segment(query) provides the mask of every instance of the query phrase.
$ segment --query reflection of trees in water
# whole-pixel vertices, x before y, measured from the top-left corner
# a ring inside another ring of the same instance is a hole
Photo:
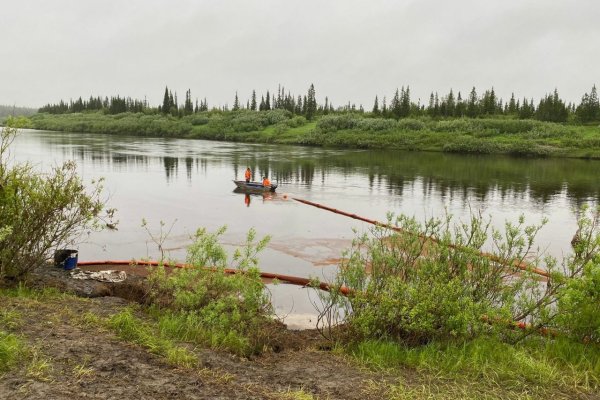
[[[178,158],[176,157],[170,157],[166,156],[164,157],[163,158],[163,162],[167,180],[168,181],[173,177],[177,177],[178,162]]]
[[[194,159],[194,158],[189,156],[185,158],[186,174],[188,181],[191,181],[193,169]]]
[[[578,208],[586,202],[592,200],[598,202],[600,198],[600,185],[597,178],[597,170],[600,166],[600,162],[591,160],[559,159],[534,159],[494,156],[457,155],[440,153],[419,153],[392,151],[331,151],[319,149],[299,151],[302,155],[287,147],[282,148],[282,153],[264,151],[254,148],[231,151],[223,157],[213,157],[208,154],[199,157],[190,152],[180,157],[169,156],[161,157],[168,180],[176,176],[180,158],[185,165],[187,180],[191,179],[194,162],[206,171],[211,165],[230,163],[235,177],[240,177],[248,165],[253,171],[253,180],[258,180],[267,175],[283,184],[300,184],[308,187],[325,183],[328,176],[337,174],[350,179],[356,177],[365,179],[369,189],[385,190],[391,195],[400,196],[408,188],[420,182],[424,196],[440,196],[447,198],[477,199],[484,202],[492,196],[503,199],[528,197],[543,204],[558,195],[566,194],[574,207]],[[97,164],[106,163],[116,167],[132,164],[149,164],[149,157],[142,155],[130,155],[125,152],[109,151],[111,147],[104,144],[99,153],[98,148],[83,146],[73,142],[73,146],[65,146],[63,151],[72,158],[90,160]]]

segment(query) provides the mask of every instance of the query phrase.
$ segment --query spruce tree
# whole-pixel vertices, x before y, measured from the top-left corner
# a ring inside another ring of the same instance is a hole
[[[314,86],[315,85],[311,84],[307,95],[306,113],[306,117],[309,121],[313,119],[315,115],[317,110],[316,95],[315,91]]]
[[[473,87],[471,92],[470,93],[467,105],[466,111],[466,115],[471,118],[474,118],[478,116],[478,100],[476,91],[475,87]]]
[[[166,88],[165,86],[165,91],[162,106],[162,112],[166,114],[167,113],[169,113],[171,108],[170,97],[170,93],[167,86]]]
[[[389,108],[391,113],[394,118],[399,119],[401,114],[399,90],[397,89],[391,102],[390,101],[390,106]]]
[[[410,96],[410,90],[408,85],[406,89],[402,88],[401,94],[400,107],[400,116],[403,118],[408,117],[410,114],[411,107]]]
[[[378,99],[377,94],[374,101],[374,107],[373,105],[372,113],[375,115],[379,115],[380,113],[378,102]]]
[[[252,111],[256,111],[257,107],[256,94],[255,90],[253,90],[251,99],[250,108]]]
[[[507,107],[506,112],[511,115],[515,115],[517,112],[517,104],[514,95],[514,93],[511,93],[511,98],[509,102]]]
[[[236,90],[233,106],[233,111],[238,111],[240,109],[239,104],[238,94]]]
[[[455,116],[456,110],[456,105],[454,97],[453,91],[451,88],[450,91],[446,98],[445,103],[446,103],[445,112],[445,116],[451,117]]]

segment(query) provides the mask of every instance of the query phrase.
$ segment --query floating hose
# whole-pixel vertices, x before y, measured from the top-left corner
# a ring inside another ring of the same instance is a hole
[[[108,265],[115,265],[113,266],[124,265],[153,266],[163,265],[167,267],[178,268],[188,268],[192,265],[180,263],[160,263],[156,261],[126,260],[107,260],[103,261],[88,261],[78,262],[77,266]],[[310,279],[301,277],[285,275],[276,273],[264,272],[260,271],[260,277],[266,279],[275,279],[287,283],[305,287],[317,287],[312,285],[314,281]],[[331,285],[325,282],[319,282],[318,287],[322,290],[327,291],[331,291]],[[224,269],[224,272],[228,274],[235,274],[243,272],[237,269]],[[347,287],[343,286],[338,289],[344,295],[348,295],[351,290]]]
[[[120,266],[126,265],[135,266],[151,266],[156,267],[160,265],[173,268],[188,268],[192,265],[180,263],[160,263],[156,261],[130,260],[105,260],[103,261],[84,261],[76,263],[79,266],[97,266],[101,265]],[[311,279],[274,273],[264,272],[260,272],[260,277],[266,279],[276,279],[286,283],[304,287],[313,287]],[[507,321],[498,319],[492,319],[484,315],[481,319],[490,324],[503,324],[513,329],[525,330],[532,329],[531,325],[524,322]],[[558,332],[542,327],[537,329],[540,334],[545,335],[558,336]],[[319,282],[318,287],[322,290],[327,291],[331,291],[331,285],[325,282]],[[349,287],[343,286],[339,288],[339,292],[347,297],[352,291]],[[223,269],[226,274],[236,274],[243,271],[235,269]],[[207,270],[212,268],[206,268]]]
[[[371,224],[396,231],[402,233],[406,233],[406,231],[398,227],[362,217],[355,214],[348,213],[343,211],[306,200],[292,197],[293,200],[318,208],[355,219]],[[508,267],[513,267],[525,271],[529,271],[546,278],[550,278],[550,275],[547,271],[534,267],[527,263],[516,260],[510,262],[502,259],[494,254],[483,252],[479,252],[479,255],[492,261]],[[418,236],[422,239],[429,240],[434,243],[440,243],[436,238],[420,235]],[[446,246],[459,250],[473,250],[452,244],[448,244]]]

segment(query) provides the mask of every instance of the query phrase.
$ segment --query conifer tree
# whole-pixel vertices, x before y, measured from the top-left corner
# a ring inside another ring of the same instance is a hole
[[[266,110],[266,106],[264,98],[264,96],[261,96],[261,101],[259,107],[259,111],[262,111]]]
[[[169,89],[168,91],[168,87],[165,87],[165,91],[162,106],[162,112],[165,113],[169,113],[171,108],[170,98],[171,100]]]
[[[514,92],[512,93],[511,94],[511,98],[509,101],[506,111],[508,114],[513,115],[517,114],[518,109],[517,108],[517,104],[514,96]]]
[[[478,116],[478,99],[475,87],[473,87],[471,92],[470,93],[466,109],[466,115],[471,118],[474,118]]]
[[[307,95],[306,114],[306,118],[311,121],[315,115],[317,110],[316,95],[315,91],[314,86],[315,85],[311,84]]]
[[[257,107],[256,94],[255,90],[253,90],[251,99],[250,108],[252,111],[256,111]]]
[[[376,95],[374,102],[374,107],[373,105],[372,113],[375,115],[379,115],[380,113],[378,102],[378,96]]]
[[[265,110],[271,110],[271,107],[270,94],[268,90],[266,93],[265,108]]]
[[[409,116],[410,114],[411,107],[410,98],[410,90],[408,85],[405,90],[404,87],[402,87],[400,103],[400,117],[404,118]]]
[[[390,112],[394,118],[399,119],[401,114],[400,101],[399,93],[398,89],[397,89],[390,103]]]
[[[191,98],[191,91],[189,88],[186,93],[186,96],[184,106],[184,114],[187,115],[191,115],[193,112],[193,104]]]
[[[455,112],[454,116],[459,117],[464,117],[466,112],[466,107],[464,102],[462,98],[461,92],[459,90],[457,97]]]
[[[431,92],[428,106],[427,111],[428,115],[433,116],[435,116],[435,99],[434,94],[435,93]]]
[[[578,120],[584,123],[592,122],[600,120],[600,104],[597,92],[596,86],[594,85],[591,90],[589,94],[585,93],[583,97],[579,106],[578,105],[575,112]]]
[[[238,95],[237,90],[235,93],[235,96],[232,111],[238,111],[240,109]]]
[[[451,117],[455,116],[456,103],[455,102],[453,91],[451,88],[450,91],[445,100],[446,105],[445,108],[445,112],[441,114],[445,115],[443,116]]]

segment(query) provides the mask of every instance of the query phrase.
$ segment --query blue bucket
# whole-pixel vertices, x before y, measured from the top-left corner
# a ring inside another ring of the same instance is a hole
[[[78,260],[78,250],[62,249],[64,250],[57,250],[54,255],[54,262],[57,267],[62,267],[66,270],[71,270],[76,268]]]

